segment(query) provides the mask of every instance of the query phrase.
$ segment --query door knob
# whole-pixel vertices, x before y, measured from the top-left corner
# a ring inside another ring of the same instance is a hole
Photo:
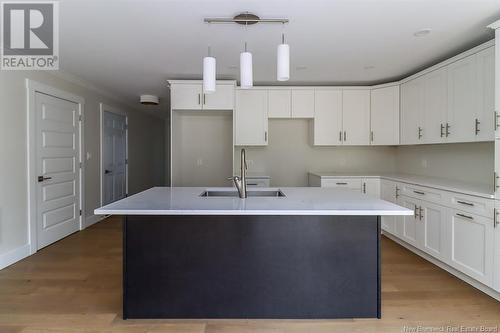
[[[43,182],[43,181],[52,179],[52,177],[37,176],[39,177],[37,177],[38,181],[39,182]]]

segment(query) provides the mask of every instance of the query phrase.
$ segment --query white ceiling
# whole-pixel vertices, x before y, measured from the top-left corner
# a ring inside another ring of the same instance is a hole
[[[137,104],[138,96],[143,93],[167,97],[166,79],[200,79],[202,69],[201,64],[209,43],[217,60],[217,74],[219,79],[238,79],[238,62],[245,38],[254,58],[254,81],[258,84],[276,84],[276,47],[280,40],[282,25],[260,24],[248,27],[246,34],[244,27],[236,24],[209,25],[203,22],[204,17],[230,17],[242,11],[252,12],[262,17],[285,17],[291,20],[285,27],[286,38],[291,47],[291,78],[288,84],[371,84],[400,78],[470,47],[493,38],[494,33],[485,26],[500,17],[500,0],[264,0],[243,1],[239,0],[61,0],[60,17],[60,60],[62,69],[122,97],[131,103]],[[430,34],[419,38],[413,36],[414,32],[425,28],[433,29]]]

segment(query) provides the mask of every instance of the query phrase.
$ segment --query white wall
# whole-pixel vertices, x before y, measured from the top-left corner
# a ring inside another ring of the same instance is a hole
[[[310,128],[309,120],[303,119],[269,119],[269,143],[267,147],[246,147],[248,171],[249,174],[262,174],[271,176],[271,186],[308,186],[307,172],[314,171],[357,172],[376,172],[387,173],[396,171],[396,160],[395,155],[396,147],[315,147],[310,145]],[[240,157],[240,146],[235,149],[234,165],[235,171],[239,173]]]
[[[457,180],[470,183],[491,185],[494,171],[494,142],[486,142],[484,143],[440,144],[432,145],[403,146],[397,147],[397,172],[428,176],[438,177]]]
[[[233,126],[232,113],[227,111],[173,111],[172,116],[172,182],[173,186],[228,186],[232,184],[227,180],[232,174],[233,135],[232,130]]]
[[[121,109],[129,115],[129,166],[130,194],[164,182],[164,121],[136,111],[112,98],[100,93],[93,89],[75,83],[71,80],[42,71],[0,71],[0,155],[2,159],[0,166],[0,268],[5,258],[14,256],[17,250],[28,244],[27,203],[27,113],[25,79],[28,78],[80,96],[85,99],[84,122],[85,148],[91,155],[91,159],[85,162],[85,215],[91,216],[94,209],[99,206],[100,199],[99,168],[99,103],[104,103]]]

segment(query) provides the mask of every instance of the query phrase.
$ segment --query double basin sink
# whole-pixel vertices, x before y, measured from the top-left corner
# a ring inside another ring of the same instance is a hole
[[[200,197],[239,197],[239,194],[237,190],[223,189],[207,189],[200,194]],[[247,197],[285,197],[286,195],[279,189],[271,189],[267,190],[247,190]]]

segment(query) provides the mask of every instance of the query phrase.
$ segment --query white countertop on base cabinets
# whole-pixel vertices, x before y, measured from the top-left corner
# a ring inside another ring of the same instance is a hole
[[[448,191],[466,194],[489,199],[494,199],[493,189],[486,185],[478,184],[474,184],[441,178],[404,174],[386,174],[364,173],[326,172],[309,172],[309,174],[325,179],[332,178],[378,178],[417,185]]]

